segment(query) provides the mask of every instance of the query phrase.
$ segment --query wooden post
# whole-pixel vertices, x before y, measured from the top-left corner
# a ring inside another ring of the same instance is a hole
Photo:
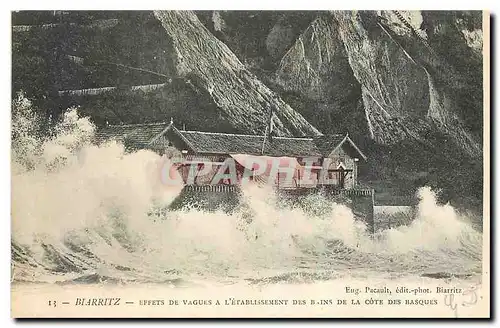
[[[371,204],[369,214],[369,222],[371,222],[372,238],[375,232],[374,214],[374,189],[371,189]]]
[[[359,159],[358,158],[354,158],[354,163],[353,180],[353,187],[355,187],[357,186],[358,170],[358,163]]]

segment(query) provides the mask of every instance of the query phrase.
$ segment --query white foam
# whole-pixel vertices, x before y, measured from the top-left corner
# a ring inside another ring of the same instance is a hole
[[[45,256],[47,251],[41,245],[52,245],[59,254],[71,254],[73,261],[89,270],[108,275],[118,274],[115,266],[130,268],[128,275],[153,279],[164,279],[166,272],[182,275],[223,276],[259,276],[270,271],[297,270],[298,263],[305,262],[309,268],[341,270],[352,267],[386,270],[415,268],[419,260],[425,268],[443,264],[451,268],[477,267],[479,262],[468,255],[460,255],[460,250],[465,247],[472,250],[472,254],[480,254],[481,236],[462,221],[451,206],[437,204],[435,194],[428,188],[421,189],[417,218],[410,226],[380,232],[373,239],[348,207],[330,202],[317,195],[308,199],[311,208],[286,207],[279,203],[272,191],[262,187],[250,185],[245,187],[244,194],[249,210],[228,214],[220,211],[208,212],[192,209],[153,216],[147,215],[152,209],[167,206],[179,193],[179,186],[168,188],[161,182],[160,168],[164,159],[148,150],[125,154],[123,146],[114,142],[99,146],[92,145],[89,140],[93,129],[89,121],[78,117],[75,111],[70,111],[64,117],[55,138],[34,141],[27,133],[28,149],[42,149],[28,154],[35,165],[28,168],[20,157],[13,157],[17,168],[12,174],[12,234],[14,242],[27,248],[36,262],[52,267],[54,259]],[[70,249],[70,245],[77,245],[91,252],[98,259],[92,259]],[[26,146],[21,141],[15,147]],[[331,241],[341,242],[332,246]]]

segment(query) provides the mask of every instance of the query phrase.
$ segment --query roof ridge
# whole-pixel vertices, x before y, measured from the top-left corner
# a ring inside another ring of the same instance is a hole
[[[305,140],[312,141],[313,139],[314,138],[306,137],[290,137],[276,136],[271,137],[274,139],[278,139],[295,140]]]
[[[119,124],[109,125],[106,127],[127,127],[144,126],[161,125],[166,125],[170,123],[164,122],[151,122],[149,123],[144,123],[126,124]]]
[[[265,137],[262,135],[240,134],[224,133],[216,132],[200,131],[196,131],[188,130],[190,131],[182,130],[178,130],[182,133],[196,133],[214,135],[236,136],[250,137],[261,138]],[[278,136],[274,136],[272,137],[276,139],[295,140],[308,140],[310,141],[314,139],[307,137],[290,137]]]
[[[171,120],[169,124],[158,134],[151,139],[150,140],[148,144],[152,144],[162,136],[169,130],[173,127],[173,121]]]
[[[182,133],[196,133],[214,135],[218,135],[235,136],[239,136],[258,137],[263,138],[263,135],[259,135],[241,134],[224,133],[218,132],[198,131],[188,130],[178,130]]]

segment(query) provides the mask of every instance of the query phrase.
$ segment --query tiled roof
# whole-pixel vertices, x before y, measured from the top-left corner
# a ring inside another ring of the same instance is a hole
[[[111,139],[115,139],[135,148],[142,149],[153,149],[155,145],[149,143],[170,125],[167,123],[146,123],[144,124],[116,125],[111,125],[99,130],[96,134],[96,140],[100,142]]]
[[[234,154],[242,153],[247,154],[260,155],[261,153],[264,140],[264,136],[256,135],[245,135],[216,133],[193,131],[178,131],[188,142],[196,152]],[[275,156],[319,156],[320,154],[315,145],[313,139],[309,138],[300,138],[272,137],[271,139],[267,138],[264,150],[264,155]]]
[[[314,138],[316,146],[317,146],[319,151],[324,155],[322,156],[327,156],[334,150],[338,147],[345,142],[350,143],[352,147],[358,152],[360,156],[366,160],[366,156],[355,144],[349,137],[348,135],[334,134],[329,135],[325,135]]]
[[[122,142],[131,147],[138,149],[154,149],[163,147],[161,143],[154,142],[162,133],[170,129],[179,135],[195,153],[240,154],[261,155],[265,137],[261,135],[248,135],[219,133],[195,131],[182,131],[177,129],[170,123],[150,123],[148,124],[116,125],[108,126],[97,132],[96,137],[98,142],[109,139],[115,139]],[[272,156],[289,156],[293,157],[312,156],[327,156],[343,142],[351,140],[346,135],[327,135],[322,137],[308,138],[274,137],[266,138],[263,155]],[[358,149],[362,157],[366,157]]]
[[[314,137],[316,146],[321,154],[325,156],[329,155],[343,140],[345,137],[345,135],[337,134],[330,134],[332,135],[327,135],[316,137],[315,138]]]

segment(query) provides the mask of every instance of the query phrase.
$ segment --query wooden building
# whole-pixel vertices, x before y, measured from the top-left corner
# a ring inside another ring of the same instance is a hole
[[[254,160],[268,163],[265,172],[256,177],[255,181],[260,181],[267,175],[274,175],[266,179],[280,188],[304,188],[327,184],[336,186],[340,189],[352,189],[357,187],[359,161],[366,161],[366,157],[348,135],[327,135],[310,138],[279,137],[270,135],[249,135],[180,130],[172,122],[161,123],[122,125],[109,125],[97,132],[97,138],[99,142],[112,139],[122,142],[128,150],[148,149],[172,159],[180,159],[180,173],[186,183],[201,184],[214,184],[213,177],[228,158],[233,159],[236,167],[238,181],[230,181],[226,178],[214,183],[218,184],[237,184],[247,171],[259,170],[254,165]],[[188,165],[195,164],[205,167],[209,166],[213,171],[198,178],[191,182],[187,182]],[[292,179],[286,179],[282,173],[290,168],[294,170]],[[270,167],[279,163],[277,171]],[[254,177],[248,174],[250,181]]]

